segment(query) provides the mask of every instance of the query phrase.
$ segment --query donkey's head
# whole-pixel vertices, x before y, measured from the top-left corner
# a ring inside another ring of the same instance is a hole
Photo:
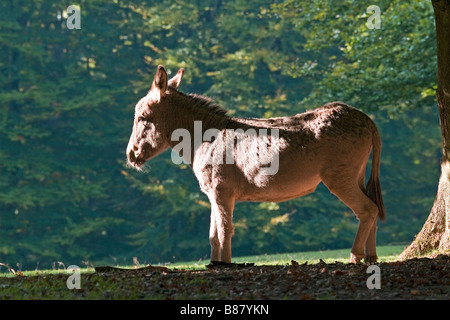
[[[133,129],[127,148],[127,155],[128,163],[132,166],[139,169],[146,161],[166,150],[169,146],[167,127],[167,119],[168,96],[171,90],[176,90],[180,84],[183,74],[183,69],[180,69],[176,75],[172,79],[168,80],[167,74],[163,66],[159,65],[151,87],[151,88],[146,96],[141,99],[136,105]]]

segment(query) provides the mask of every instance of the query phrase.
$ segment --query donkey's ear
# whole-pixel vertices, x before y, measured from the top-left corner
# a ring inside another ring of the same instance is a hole
[[[159,65],[157,69],[157,71],[154,78],[153,85],[162,92],[165,92],[167,88],[168,84],[168,77],[166,72],[163,66],[161,65]]]
[[[159,103],[160,98],[164,95],[166,90],[167,90],[168,84],[168,77],[166,72],[163,66],[159,65],[156,73],[150,90],[148,94],[152,96],[154,100],[158,101]]]
[[[180,84],[184,73],[184,69],[182,68],[180,68],[176,75],[168,81],[168,85],[173,88],[178,89],[178,88]]]

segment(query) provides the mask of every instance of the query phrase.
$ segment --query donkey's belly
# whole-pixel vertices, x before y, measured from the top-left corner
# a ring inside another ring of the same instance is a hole
[[[281,178],[276,178],[267,185],[263,187],[260,187],[247,183],[240,184],[239,192],[236,201],[246,201],[269,202],[278,202],[285,201],[303,196],[308,194],[314,192],[321,180],[318,176],[316,177],[309,177],[306,179],[298,179],[298,177],[294,177],[285,179]]]

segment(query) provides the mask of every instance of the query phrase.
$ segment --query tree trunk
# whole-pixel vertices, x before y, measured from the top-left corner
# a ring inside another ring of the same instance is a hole
[[[441,176],[439,182],[438,189],[435,201],[429,216],[422,229],[408,248],[400,255],[399,259],[402,260],[417,256],[430,254],[432,252],[448,253],[450,249],[450,0],[431,0],[434,10],[436,26],[437,50],[437,62],[438,67],[437,76],[437,91],[436,93],[439,113],[443,147],[443,156],[441,162]]]

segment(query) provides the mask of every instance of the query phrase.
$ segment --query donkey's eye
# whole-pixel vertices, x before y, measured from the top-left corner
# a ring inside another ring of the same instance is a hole
[[[138,122],[143,122],[144,124],[147,123],[152,123],[153,121],[153,117],[147,117],[142,116],[138,117]]]

